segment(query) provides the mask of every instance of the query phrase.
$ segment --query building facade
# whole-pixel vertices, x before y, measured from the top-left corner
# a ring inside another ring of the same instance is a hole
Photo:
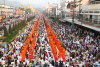
[[[51,17],[52,13],[53,4],[48,4],[48,6],[46,6],[46,12],[49,17],[50,15]]]
[[[7,18],[11,15],[13,15],[14,9],[12,7],[4,5],[0,5],[0,20],[5,19],[3,18]]]
[[[84,21],[84,22],[88,22],[88,23],[100,24],[100,0],[83,0],[80,2],[80,4],[83,4],[80,6],[80,9],[79,9],[79,6],[76,8],[76,15],[80,17],[80,20]],[[80,12],[80,15],[79,15]],[[81,10],[79,11],[79,10]],[[78,19],[78,18],[77,19]]]
[[[60,4],[62,11],[61,9],[62,18],[69,17],[70,15],[70,2],[74,1],[72,0],[60,0]]]

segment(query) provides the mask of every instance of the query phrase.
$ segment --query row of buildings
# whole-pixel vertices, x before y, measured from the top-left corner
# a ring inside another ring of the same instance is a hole
[[[14,8],[10,6],[4,5],[0,5],[0,22],[3,20],[12,16],[19,15],[19,10],[16,8]],[[25,14],[25,12],[21,10],[20,11],[21,15],[24,14]]]
[[[55,17],[58,18],[67,18],[65,17],[73,18],[73,14],[74,16],[74,18],[78,20],[80,20],[86,22],[100,24],[100,0],[60,0],[60,4],[48,4],[48,7],[47,5],[45,10],[44,8],[44,12],[49,16]]]

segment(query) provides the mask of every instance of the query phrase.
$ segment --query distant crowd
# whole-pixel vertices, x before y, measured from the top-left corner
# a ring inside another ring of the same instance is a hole
[[[66,49],[66,66],[69,67],[67,66],[78,67],[99,67],[100,65],[100,35],[95,36],[96,33],[95,33],[91,31],[85,30],[81,28],[79,28],[79,27],[75,25],[73,30],[73,34],[71,31],[71,25],[66,23],[61,23],[49,22],[49,24],[55,33],[57,37],[61,43],[62,47]],[[49,18],[48,21],[50,21]]]
[[[29,57],[29,51],[27,51],[26,56],[26,57],[22,62],[21,60],[22,58],[21,51],[23,47],[24,46],[26,45],[26,41],[31,32],[32,28],[33,28],[35,23],[37,23],[34,20],[37,20],[39,16],[36,16],[35,19],[29,24],[28,25],[22,33],[17,36],[16,37],[14,41],[8,44],[5,44],[4,48],[1,48],[0,46],[0,67],[99,67],[100,65],[100,35],[97,36],[96,37],[94,32],[82,29],[75,25],[74,28],[73,32],[71,32],[70,25],[71,24],[66,24],[55,22],[53,22],[45,16],[46,19],[54,32],[56,36],[59,40],[60,41],[62,46],[66,51],[66,62],[63,62],[62,58],[57,61],[54,60],[51,47],[49,43],[48,37],[47,34],[44,23],[43,18],[41,15],[39,26],[38,34],[36,43],[34,53],[33,58],[30,62]],[[29,49],[28,47],[27,49]],[[30,43],[31,45],[31,42]]]

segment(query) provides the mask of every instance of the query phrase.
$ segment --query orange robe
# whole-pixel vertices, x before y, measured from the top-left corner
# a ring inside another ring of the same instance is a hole
[[[29,58],[30,62],[33,57],[33,51],[31,49],[29,52]]]

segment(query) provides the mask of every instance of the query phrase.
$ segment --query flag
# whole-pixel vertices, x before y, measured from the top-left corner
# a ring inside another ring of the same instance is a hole
[[[48,2],[48,6],[50,3],[51,2]]]

